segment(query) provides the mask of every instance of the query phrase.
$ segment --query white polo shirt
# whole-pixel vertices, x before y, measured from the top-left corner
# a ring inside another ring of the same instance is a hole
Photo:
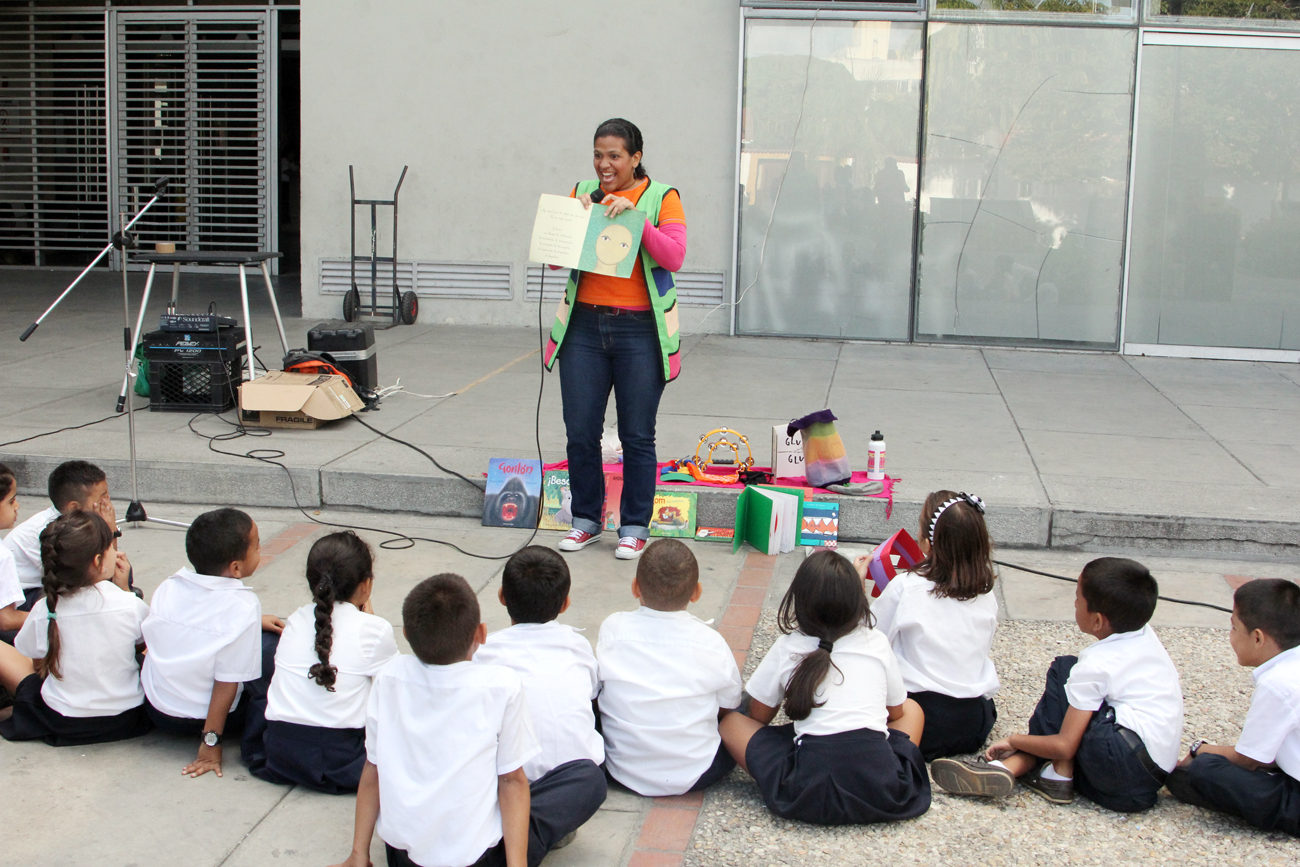
[[[896,656],[905,686],[909,692],[934,692],[960,699],[994,696],[1000,687],[994,664],[989,656],[997,622],[997,603],[992,591],[966,601],[932,594],[934,582],[913,572],[897,574],[871,606],[877,628],[887,637]]]
[[[14,556],[7,546],[0,544],[0,609],[16,604],[20,605],[26,600],[18,577]]]
[[[237,579],[203,575],[184,568],[158,586],[151,600],[150,613],[142,625],[148,649],[141,675],[142,684],[151,705],[166,714],[183,719],[206,719],[215,681],[240,683],[231,706],[237,705],[244,682],[261,677],[261,605],[256,593]]]
[[[1097,712],[1104,700],[1115,710],[1116,722],[1134,731],[1140,736],[1152,760],[1166,771],[1172,771],[1177,762],[1184,720],[1183,701],[1178,671],[1150,624],[1137,631],[1114,634],[1091,645],[1082,651],[1065,684],[1065,691],[1070,705],[1081,710]]]
[[[131,593],[122,590],[109,581],[101,581],[60,598],[55,606],[60,644],[59,666],[63,678],[46,677],[40,690],[48,707],[67,717],[83,718],[115,715],[141,705],[144,699],[136,657],[136,647],[142,640],[142,625],[149,613],[148,605]],[[34,605],[26,621],[16,637],[14,646],[22,655],[42,660],[48,653],[48,601],[42,597]]]
[[[601,683],[599,702],[608,771],[620,782],[643,796],[667,796],[685,793],[711,765],[721,741],[717,726],[719,708],[736,708],[741,701],[741,681],[734,655],[720,634],[686,611],[661,612],[644,606],[635,611],[613,613],[601,625],[596,651]]]
[[[315,603],[304,605],[288,618],[276,651],[275,669],[268,695],[266,719],[324,728],[357,729],[365,726],[367,702],[373,676],[398,653],[392,625],[381,617],[363,612],[349,602],[334,604],[331,614],[332,636],[329,663],[337,669],[333,693],[319,684],[307,672],[320,661],[316,653]]]
[[[503,838],[498,796],[498,776],[514,772],[541,751],[531,723],[519,676],[508,668],[464,662],[444,666],[423,664],[415,656],[403,655],[391,660],[374,679],[367,708],[366,747],[368,760],[378,767],[380,807],[376,830],[387,844],[407,851],[412,861],[424,865],[470,865]]]
[[[1278,654],[1252,672],[1256,686],[1236,749],[1238,753],[1265,764],[1276,763],[1279,768],[1294,780],[1300,780],[1300,647],[1295,647]]]
[[[604,743],[596,729],[592,703],[600,691],[597,663],[588,640],[572,627],[553,621],[546,623],[523,623],[492,633],[476,653],[474,663],[502,665],[514,670],[521,678],[534,729],[541,746],[541,753],[523,766],[530,781],[535,781],[557,766],[575,760],[588,759],[599,765],[604,761]]]
[[[888,706],[900,705],[907,699],[907,693],[895,655],[883,633],[864,625],[833,643],[831,654],[832,667],[815,692],[815,705],[807,719],[794,721],[795,736],[826,735],[863,729],[887,732]],[[771,707],[779,707],[785,696],[789,682],[800,662],[818,647],[819,640],[799,632],[779,636],[746,685],[746,689],[753,698]]]
[[[40,534],[61,513],[52,506],[34,515],[11,530],[5,538],[3,544],[13,554],[19,582],[23,590],[42,586],[43,567],[41,557]]]

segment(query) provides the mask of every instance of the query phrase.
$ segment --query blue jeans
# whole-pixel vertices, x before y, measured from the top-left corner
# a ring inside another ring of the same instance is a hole
[[[658,405],[665,383],[657,328],[653,311],[626,311],[615,316],[574,305],[559,355],[560,372],[574,528],[591,533],[600,532],[605,489],[600,441],[611,387],[615,395],[618,427],[624,459],[619,535],[647,539],[657,479],[655,428]]]

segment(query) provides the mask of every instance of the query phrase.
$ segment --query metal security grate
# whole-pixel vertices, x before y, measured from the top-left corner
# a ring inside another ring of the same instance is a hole
[[[84,265],[106,244],[108,235],[104,13],[74,13],[0,8],[0,264],[49,266]]]
[[[722,304],[725,285],[725,274],[712,272],[679,272],[675,275],[679,304],[684,307],[716,306]],[[547,272],[546,279],[544,302],[558,302],[562,298],[569,271],[561,270]],[[525,301],[536,302],[541,288],[541,267],[529,265],[526,276]]]
[[[143,242],[172,241],[182,250],[273,250],[269,84],[271,73],[267,15],[231,13],[120,14],[116,16],[113,78],[116,84],[115,209],[132,213],[147,199],[157,176],[173,178],[167,195],[136,227]]]
[[[507,264],[399,261],[397,265],[398,288],[400,292],[415,290],[420,297],[435,297],[483,300],[508,300],[512,297],[511,284],[511,266]],[[350,288],[350,270],[347,260],[322,260],[320,270],[320,291],[327,294],[343,294]],[[356,272],[358,289],[365,304],[369,296],[370,284],[370,262],[358,260]],[[377,267],[377,282],[381,295],[392,290],[392,264],[380,262]]]

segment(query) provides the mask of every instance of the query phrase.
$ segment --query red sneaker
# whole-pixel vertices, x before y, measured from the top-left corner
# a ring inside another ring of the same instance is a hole
[[[558,546],[558,550],[566,552],[571,552],[580,550],[600,539],[600,533],[591,534],[575,528],[570,531],[568,535],[559,541]]]
[[[645,539],[628,536],[624,536],[620,538],[615,553],[616,558],[623,560],[631,560],[639,558],[643,552],[647,542]]]

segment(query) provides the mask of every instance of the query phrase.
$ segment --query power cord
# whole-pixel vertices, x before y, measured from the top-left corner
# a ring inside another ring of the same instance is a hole
[[[995,564],[1028,573],[1076,584],[1078,579],[1042,571],[999,560],[992,560]],[[1204,602],[1181,599],[1164,596],[1158,596],[1158,600],[1192,606],[1202,607],[1231,614],[1233,609]]]
[[[7,442],[0,443],[0,448],[23,443],[64,432],[77,430],[98,424],[125,416],[126,412],[112,414],[100,419],[85,423],[36,434],[28,437]]]
[[[243,458],[278,467],[286,474],[296,509],[311,522],[324,526],[383,534],[392,537],[380,543],[379,547],[386,550],[402,550],[413,547],[418,541],[445,546],[471,558],[487,560],[506,560],[535,540],[539,529],[535,527],[526,541],[508,554],[490,555],[471,552],[449,541],[430,537],[415,536],[380,528],[326,521],[314,516],[304,508],[298,498],[291,471],[280,459],[286,457],[286,453],[278,449],[252,449],[242,453],[217,449],[216,444],[246,437],[270,437],[273,432],[265,428],[249,427],[244,424],[229,366],[224,355],[224,345],[218,340],[218,355],[226,373],[227,387],[235,404],[236,422],[224,418],[221,412],[197,413],[186,424],[193,434],[207,440],[210,451],[227,456]],[[424,449],[373,426],[355,414],[350,418],[381,437],[411,449],[427,459],[443,472],[460,479],[481,493],[485,486],[445,466]],[[545,274],[545,267],[542,276],[542,291],[539,295],[538,310],[539,345],[542,349],[539,371],[539,387],[535,417],[535,437],[539,464],[543,461],[540,439],[540,412],[545,386],[544,337],[542,316]],[[205,434],[194,427],[194,423],[204,415],[212,415],[235,429],[216,435]]]

